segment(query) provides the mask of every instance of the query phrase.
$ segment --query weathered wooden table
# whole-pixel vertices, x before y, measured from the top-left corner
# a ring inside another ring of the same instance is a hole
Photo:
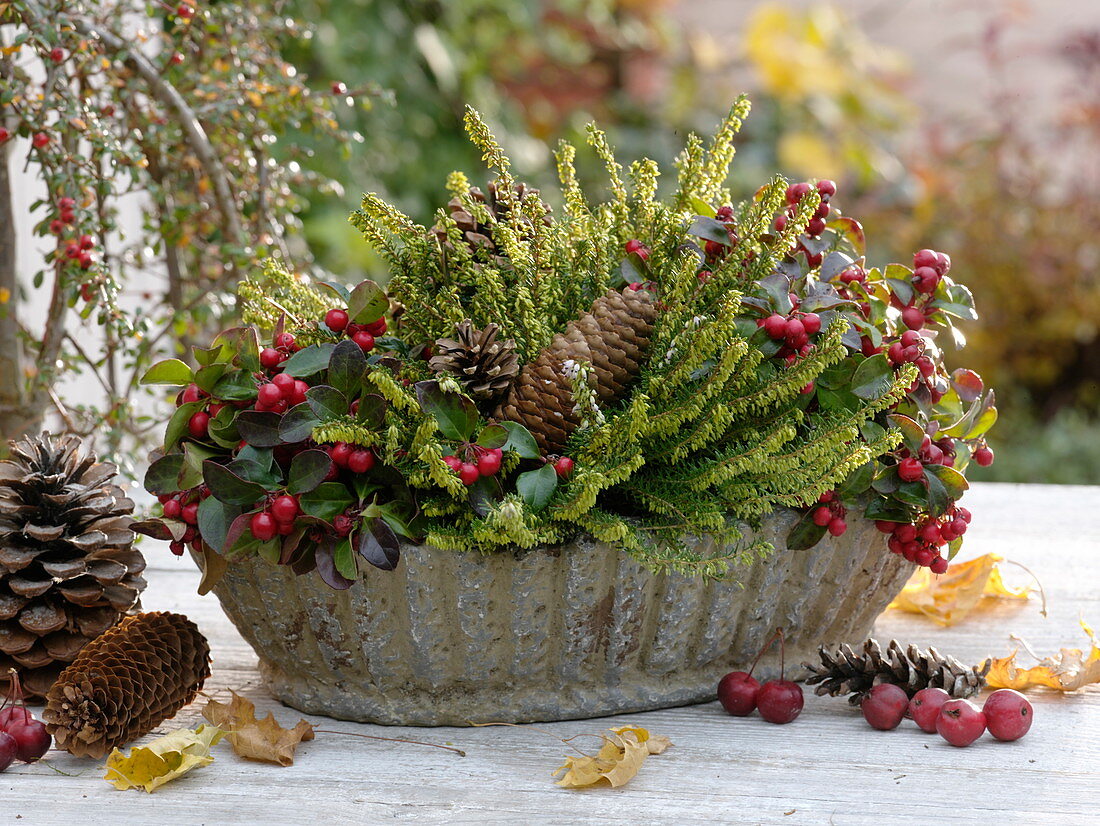
[[[102,766],[51,750],[47,765],[14,765],[0,777],[0,824],[313,824],[414,822],[423,823],[550,823],[925,824],[929,823],[1068,824],[1100,823],[1100,687],[1065,696],[1044,690],[1031,693],[1037,719],[1028,737],[1010,745],[985,738],[961,750],[907,723],[893,732],[874,732],[845,701],[808,695],[802,717],[786,727],[726,716],[717,703],[606,719],[549,724],[537,727],[564,737],[631,722],[672,738],[674,748],[648,760],[634,781],[623,788],[569,791],[554,786],[550,776],[566,751],[560,742],[531,728],[400,729],[307,718],[325,729],[450,743],[467,751],[465,757],[430,748],[322,733],[299,748],[297,762],[289,769],[243,761],[225,745],[215,748],[216,762],[148,795],[139,791],[119,792],[102,780]],[[877,637],[934,646],[969,662],[1012,649],[1011,632],[1025,637],[1040,655],[1087,645],[1077,621],[1080,616],[1100,624],[1100,487],[976,485],[964,502],[975,514],[963,558],[993,551],[1031,567],[1048,592],[1049,616],[1041,617],[1038,602],[998,606],[947,630],[919,617],[889,611],[876,624]],[[253,654],[223,615],[215,598],[196,596],[197,574],[191,563],[151,547],[145,608],[185,612],[210,637],[215,665],[206,691],[223,697],[233,687],[288,725],[301,716],[271,700],[258,679]],[[158,732],[202,722],[194,704]]]

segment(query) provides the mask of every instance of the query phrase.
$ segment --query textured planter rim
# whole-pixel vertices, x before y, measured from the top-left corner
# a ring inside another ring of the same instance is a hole
[[[736,569],[742,586],[670,574],[652,574],[626,553],[584,535],[558,546],[483,555],[406,545],[396,572],[369,571],[348,591],[333,591],[313,575],[302,577],[258,559],[235,560],[214,590],[229,618],[258,655],[263,679],[278,699],[302,711],[356,721],[398,725],[462,725],[488,721],[528,722],[586,718],[712,701],[719,676],[749,663],[776,626],[785,628],[788,677],[823,644],[863,641],[877,616],[902,587],[914,567],[889,551],[871,521],[857,520],[841,538],[828,537],[809,551],[789,551],[782,542],[798,515],[785,510],[768,517],[758,535],[775,545],[775,554]],[[763,657],[755,673],[763,679],[779,675],[778,647]]]

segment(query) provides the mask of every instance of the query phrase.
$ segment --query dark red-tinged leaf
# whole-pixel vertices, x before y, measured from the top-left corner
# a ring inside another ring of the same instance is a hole
[[[850,243],[859,255],[863,255],[866,250],[866,242],[864,230],[859,221],[849,217],[839,217],[827,222],[827,226],[838,233]]]
[[[250,446],[258,448],[268,448],[277,446],[283,443],[280,431],[281,418],[279,414],[266,411],[244,410],[237,414],[237,428],[242,439],[247,442]]]
[[[307,402],[316,417],[322,421],[327,421],[347,415],[349,409],[349,403],[343,393],[333,387],[326,385],[318,385],[307,389],[306,394]]]
[[[225,504],[250,506],[265,496],[267,492],[262,485],[246,480],[224,466],[212,460],[208,460],[202,464],[204,481],[209,487],[213,496]]]
[[[315,570],[317,567],[315,552],[311,544],[307,543],[308,544],[300,545],[294,557],[288,564],[294,574],[300,576],[308,574]]]
[[[354,341],[346,340],[337,343],[328,363],[327,383],[339,391],[347,398],[351,398],[360,388],[367,369],[367,359],[363,351]]]
[[[351,291],[348,300],[348,312],[352,322],[360,324],[369,324],[383,317],[389,307],[389,302],[384,290],[371,280],[364,280]]]
[[[327,342],[308,346],[295,353],[282,364],[282,372],[295,378],[305,378],[316,374],[326,369],[335,345]]]
[[[765,277],[758,282],[760,287],[766,294],[773,310],[783,315],[789,314],[793,306],[790,299],[791,281],[789,277],[781,273],[776,272]]]
[[[925,472],[937,478],[944,487],[952,501],[960,499],[964,492],[969,489],[969,484],[963,475],[952,467],[941,465],[925,465]]]
[[[954,500],[939,476],[932,472],[930,466],[926,466],[924,470],[924,477],[926,485],[926,496],[929,510],[934,515],[941,515]]]
[[[791,550],[806,550],[817,544],[824,536],[827,529],[814,523],[812,519],[813,508],[807,511],[792,528],[788,534],[786,541],[787,548]]]
[[[915,455],[920,449],[923,443],[925,431],[916,421],[909,417],[901,414],[889,414],[888,419],[891,424],[901,430],[904,445]]]
[[[219,334],[212,344],[223,346],[223,351],[228,350],[235,356],[234,362],[237,366],[250,373],[260,371],[258,334],[255,328],[251,326],[245,326],[229,329]]]
[[[185,458],[182,453],[169,453],[153,462],[147,470],[143,483],[145,490],[152,494],[156,495],[176,493],[180,490],[179,481]]]
[[[241,514],[240,506],[228,505],[211,496],[200,503],[198,511],[198,528],[203,539],[214,551],[223,552],[228,548],[227,539],[228,533],[232,524]]]
[[[357,415],[357,420],[375,431],[383,426],[388,405],[383,397],[377,394],[366,394],[360,397]]]
[[[379,569],[389,571],[395,569],[400,559],[400,545],[397,535],[382,518],[376,517],[367,521],[359,532],[357,539],[357,548],[358,554],[371,564]]]
[[[242,513],[235,518],[230,525],[225,538],[224,545],[221,551],[223,553],[231,551],[245,535],[252,536],[249,532],[252,513]]]
[[[270,493],[282,486],[281,471],[272,464],[266,464],[238,457],[225,466],[228,470],[245,480],[259,485]]]
[[[155,518],[149,519],[131,523],[130,528],[136,532],[160,541],[171,541],[179,538],[174,534],[166,520]]]
[[[320,423],[311,406],[308,402],[303,402],[287,411],[283,416],[279,424],[279,435],[282,441],[290,444],[294,444],[303,441],[311,436],[314,428]]]
[[[971,403],[982,395],[984,384],[980,376],[974,371],[963,368],[958,368],[951,373],[951,384],[960,399],[966,403]]]
[[[480,446],[491,449],[502,448],[509,442],[509,431],[499,424],[491,424],[482,429],[478,436],[476,443]]]
[[[822,263],[819,268],[819,276],[822,280],[827,281],[832,279],[849,268],[854,264],[854,259],[850,256],[842,252],[834,250],[826,255]]]
[[[517,491],[529,507],[534,511],[542,510],[549,502],[557,486],[558,477],[552,465],[548,463],[540,468],[520,474],[516,480]]]
[[[536,440],[526,427],[517,422],[507,421],[499,423],[506,431],[508,435],[507,441],[501,446],[503,451],[514,451],[522,458],[534,459],[540,457],[540,452]]]
[[[192,371],[190,367],[179,359],[167,359],[151,366],[141,378],[141,385],[165,385],[182,386],[188,384],[192,381]]]
[[[291,564],[300,545],[307,531],[305,527],[297,527],[292,533],[284,538],[281,549],[279,564],[284,565]]]
[[[322,450],[310,449],[297,454],[292,460],[288,474],[287,491],[292,494],[302,494],[315,490],[325,479],[332,467],[332,461],[327,452]]]
[[[859,398],[870,401],[879,399],[889,391],[893,384],[894,373],[885,354],[880,353],[866,359],[860,363],[853,374],[851,392]]]
[[[850,306],[854,306],[855,302],[851,300],[843,298],[837,295],[821,294],[807,297],[800,303],[799,310],[802,312],[812,312],[819,313],[823,311],[843,305]],[[828,326],[823,323],[823,327]]]
[[[354,584],[354,580],[344,577],[337,569],[334,557],[337,548],[335,540],[328,538],[316,548],[314,555],[314,560],[318,574],[325,583],[336,590],[346,590]]]
[[[424,412],[434,417],[440,430],[446,438],[459,441],[468,441],[477,423],[478,416],[476,407],[472,401],[464,395],[444,392],[435,380],[427,380],[416,383],[415,388],[419,403]]]
[[[338,482],[324,482],[312,491],[305,493],[300,497],[299,502],[302,511],[308,515],[330,522],[335,516],[343,512],[355,502],[354,498],[344,485]]]
[[[488,516],[492,509],[503,497],[503,490],[498,479],[494,477],[481,477],[467,488],[469,505],[478,515],[484,517]]]
[[[212,388],[211,393],[215,398],[227,401],[249,401],[257,397],[258,385],[252,371],[246,370],[234,370],[228,372],[219,379]]]
[[[698,237],[708,241],[712,241],[727,247],[733,246],[729,233],[725,225],[714,218],[703,215],[696,215],[688,231],[688,235]]]

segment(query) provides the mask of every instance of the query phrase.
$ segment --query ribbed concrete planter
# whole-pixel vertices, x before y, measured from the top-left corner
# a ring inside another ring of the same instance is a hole
[[[771,517],[764,532],[778,549],[774,556],[740,571],[742,587],[672,575],[652,575],[625,554],[587,537],[550,549],[484,556],[408,546],[396,572],[370,571],[348,591],[332,591],[315,576],[300,577],[261,561],[235,561],[214,591],[231,619],[259,656],[261,671],[271,690],[284,702],[302,711],[352,720],[405,725],[454,725],[490,721],[528,722],[589,717],[682,705],[713,699],[720,675],[750,662],[771,631],[780,626],[787,632],[787,662],[796,664],[813,655],[819,644],[861,640],[913,569],[898,556],[887,552],[882,536],[866,520],[855,520],[843,538],[827,538],[810,551],[787,551],[781,543],[795,517],[788,512]],[[765,676],[778,672],[778,650],[756,669]]]

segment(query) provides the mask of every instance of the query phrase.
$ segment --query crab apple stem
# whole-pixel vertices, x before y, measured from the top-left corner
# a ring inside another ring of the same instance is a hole
[[[749,676],[751,676],[758,662],[765,652],[769,650],[772,644],[775,640],[777,636],[781,637],[782,631],[777,628],[766,641],[765,643],[759,651],[752,663],[748,672]]]

